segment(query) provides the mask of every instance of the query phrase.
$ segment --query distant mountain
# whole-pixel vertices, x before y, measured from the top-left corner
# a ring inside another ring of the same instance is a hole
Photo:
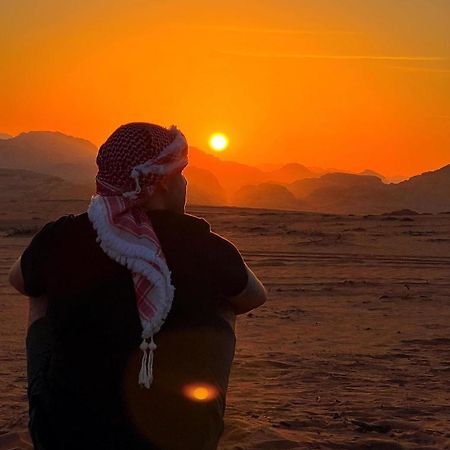
[[[406,208],[422,212],[441,212],[450,208],[450,164],[449,164],[437,170],[425,172],[420,175],[414,176],[397,184],[390,185],[391,189],[401,205],[402,208]]]
[[[0,133],[0,140],[10,139],[14,136],[4,133]]]
[[[30,190],[30,195],[34,192],[38,195],[47,195],[49,186],[55,186],[63,193],[61,198],[69,196],[71,199],[73,189],[73,195],[78,196],[82,192],[92,194],[95,190],[95,179],[97,168],[95,160],[98,150],[95,145],[86,140],[73,137],[58,132],[34,131],[19,135],[0,142],[0,167],[4,169],[3,176],[3,185],[6,190],[5,179],[9,180],[8,190],[4,191],[8,195],[12,195],[14,182],[18,182],[19,193],[24,190],[20,186],[22,178],[26,178],[26,185]],[[227,204],[226,194],[213,174],[205,170],[189,166],[186,173],[189,182],[188,201],[197,204]],[[83,185],[84,189],[74,188],[73,185]],[[31,189],[32,183],[36,183],[35,187]],[[8,173],[7,169],[13,170]]]
[[[5,140],[0,140],[0,167],[14,169],[25,169],[62,177],[73,182],[80,183],[92,181],[96,173],[95,159],[97,152],[95,145],[86,140],[69,136],[59,132],[34,131],[26,133],[22,133],[15,137]]]
[[[306,167],[300,164],[296,163],[291,163],[283,166],[282,167],[272,171],[265,172],[267,182],[273,182],[285,184],[294,182],[294,181],[312,177],[317,176],[317,175]]]
[[[43,172],[57,176],[58,176],[68,181],[79,184],[89,184],[95,187],[95,179],[97,172],[97,166],[91,162],[82,162],[78,163],[62,163],[51,165],[44,169],[42,169]]]
[[[21,169],[8,169],[0,168],[0,201],[2,205],[2,211],[5,207],[5,203],[12,202],[32,201],[37,203],[43,200],[60,200],[89,199],[92,194],[92,190],[89,186],[77,185],[57,177],[49,175]]]
[[[290,191],[298,198],[306,198],[315,192],[327,194],[328,190],[331,192],[336,189],[343,190],[359,188],[367,188],[367,187],[383,189],[384,184],[382,182],[378,177],[370,175],[360,175],[345,173],[331,173],[320,176],[320,178],[310,178],[296,181],[287,186]]]
[[[192,204],[252,206],[257,207],[295,209],[326,212],[364,214],[408,209],[420,212],[438,212],[450,210],[450,165],[412,177],[398,183],[384,183],[385,177],[367,168],[359,174],[339,172],[326,173],[318,177],[319,168],[311,168],[295,163],[278,166],[264,165],[259,168],[237,162],[224,160],[193,147],[189,148],[189,166],[184,170],[188,180],[188,202]],[[0,140],[0,166],[4,172],[1,185],[5,199],[16,195],[56,195],[60,198],[93,194],[97,170],[95,159],[98,151],[95,145],[86,140],[68,136],[58,132],[34,131]],[[26,179],[27,190],[22,190],[21,183]],[[62,194],[54,194],[55,190]]]
[[[385,176],[370,169],[366,169],[363,171],[358,173],[358,175],[371,175],[376,176],[381,179],[384,183],[398,183],[400,182],[408,179],[408,177],[400,175],[392,176]]]
[[[232,161],[222,160],[213,155],[208,154],[194,147],[189,147],[189,164],[198,168],[206,170],[214,174],[217,179],[228,195],[232,194],[245,184],[255,184],[264,182],[266,177],[264,172],[254,167]]]
[[[374,171],[369,169],[365,169],[364,171],[357,173],[357,175],[364,175],[375,176],[379,178],[384,182],[386,183],[387,181],[387,179],[382,175]]]
[[[231,204],[235,206],[264,208],[281,209],[300,209],[301,203],[286,187],[275,184],[267,183],[261,183],[263,184],[245,186],[238,190],[231,198]]]
[[[88,183],[93,187],[97,168],[95,161],[98,150],[95,145],[86,140],[66,135],[60,132],[38,131],[32,131],[4,140],[0,140],[0,167],[15,169],[25,169],[60,177],[77,184],[84,184]],[[193,147],[189,148],[189,165],[198,169],[209,172],[208,178],[203,172],[203,182],[191,182],[192,198],[202,199],[209,204],[213,201],[223,205],[230,196],[246,184],[256,184],[267,182],[286,184],[299,179],[314,176],[313,172],[300,164],[289,164],[279,167],[274,170],[264,171],[254,167],[236,162],[224,160]],[[211,194],[199,187],[204,181],[206,190],[212,189]],[[200,176],[200,172],[191,171],[191,175],[196,177]],[[216,186],[211,185],[212,176],[216,181]]]
[[[187,203],[198,205],[227,205],[227,195],[215,176],[210,172],[206,170],[198,168],[189,164],[185,169],[183,173],[184,173],[188,181],[187,196]]]
[[[196,148],[191,147],[189,150],[189,160],[191,165],[207,170],[215,175],[229,197],[234,196],[239,189],[247,185],[254,185],[264,183],[280,184],[285,185],[291,183],[296,180],[317,176],[317,174],[301,164],[296,163],[292,163],[280,166],[266,164],[261,166],[267,170],[256,167],[232,161],[223,160],[213,155],[208,154]]]
[[[384,184],[379,177],[368,175],[359,175],[343,173],[330,173],[316,179],[307,179],[294,182],[286,187],[299,199],[303,201],[303,207],[310,211],[316,211],[331,212],[340,214],[347,213],[365,214],[370,213],[382,213],[387,211],[407,209],[423,212],[440,212],[450,209],[450,164],[438,170],[424,173],[397,184]]]
[[[381,181],[378,177],[341,173],[333,173],[324,175],[318,179],[303,180],[292,184],[289,188],[297,198],[302,199],[305,203],[309,211],[320,211],[338,213],[369,213],[382,212],[386,211],[386,205],[389,187]]]
[[[392,176],[386,177],[386,180],[390,183],[399,183],[399,182],[407,180],[409,177],[402,175],[394,175],[396,176]]]

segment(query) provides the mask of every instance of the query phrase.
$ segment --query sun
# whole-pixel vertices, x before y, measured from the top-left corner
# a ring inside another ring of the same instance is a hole
[[[209,142],[209,144],[211,148],[215,151],[220,152],[225,150],[228,146],[228,139],[226,135],[222,133],[215,133],[210,137]]]

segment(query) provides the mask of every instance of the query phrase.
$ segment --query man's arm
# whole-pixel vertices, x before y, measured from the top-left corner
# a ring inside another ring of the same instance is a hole
[[[209,240],[208,255],[208,266],[211,270],[212,277],[215,279],[224,295],[224,307],[229,310],[232,315],[245,313],[262,305],[267,299],[267,291],[261,282],[249,267],[243,259],[241,254],[235,245],[231,242],[211,231]]]
[[[230,297],[226,300],[233,306],[236,315],[243,314],[260,306],[266,302],[268,295],[267,291],[261,282],[248,266],[245,262],[246,271],[247,269],[248,279],[247,284],[243,291],[236,296]]]
[[[47,297],[44,295],[39,297],[29,297],[29,310],[28,323],[28,327],[30,327],[32,323],[41,318],[46,316],[48,303]]]
[[[48,301],[46,296],[44,295],[37,297],[31,297],[25,292],[24,281],[21,268],[21,258],[19,257],[13,265],[10,270],[9,275],[9,281],[12,286],[19,292],[25,296],[29,297],[29,308],[28,327],[36,320],[46,315]]]
[[[21,257],[19,257],[15,262],[11,268],[9,274],[9,282],[17,291],[26,296],[28,296],[28,295],[25,291],[24,281],[21,268]]]

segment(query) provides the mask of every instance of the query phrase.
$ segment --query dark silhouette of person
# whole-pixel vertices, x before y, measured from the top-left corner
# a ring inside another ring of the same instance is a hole
[[[187,163],[188,149],[186,139],[176,127],[167,128],[143,122],[135,122],[120,126],[100,148],[97,157],[97,189],[85,213],[65,215],[43,226],[10,270],[10,283],[30,299],[30,323],[26,339],[30,435],[36,450],[96,449],[151,450],[215,450],[223,431],[229,374],[235,351],[235,317],[263,304],[268,296],[265,288],[245,262],[234,244],[213,231],[206,220],[185,212],[187,182],[182,172]]]

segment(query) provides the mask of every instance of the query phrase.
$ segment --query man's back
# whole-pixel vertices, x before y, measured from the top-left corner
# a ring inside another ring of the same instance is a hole
[[[22,269],[27,292],[33,296],[46,295],[49,301],[48,316],[54,343],[44,391],[35,395],[42,410],[46,409],[46,422],[52,423],[53,436],[58,429],[61,439],[78,427],[81,436],[89,428],[94,433],[112,433],[112,427],[136,430],[155,444],[146,448],[177,449],[214,449],[222,431],[228,375],[234,354],[235,338],[234,331],[221,312],[226,297],[238,294],[246,286],[247,274],[241,256],[231,243],[211,232],[207,222],[196,217],[164,210],[154,210],[148,212],[166,258],[176,290],[172,308],[160,331],[155,336],[154,382],[149,390],[140,388],[136,383],[140,362],[141,328],[130,270],[109,258],[96,242],[96,235],[85,213],[78,216],[65,216],[45,227],[35,238],[22,257]],[[212,399],[206,401],[195,400],[184,394],[188,385],[211,386]],[[70,435],[71,448],[75,448],[76,437]]]

